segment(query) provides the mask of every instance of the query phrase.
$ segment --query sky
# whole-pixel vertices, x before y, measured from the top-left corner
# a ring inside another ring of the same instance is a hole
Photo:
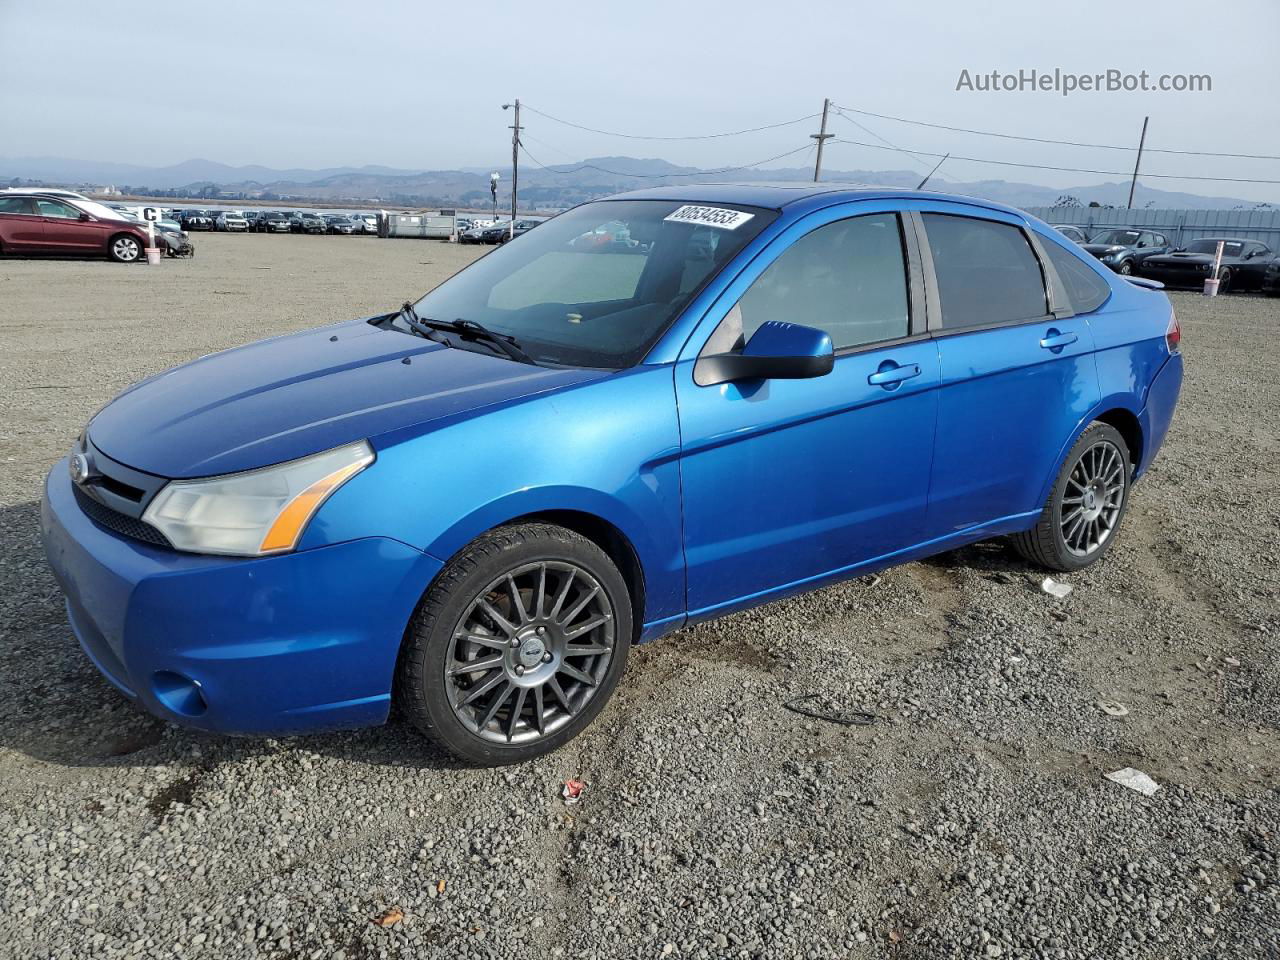
[[[1157,3],[914,0],[910,3],[655,0],[621,3],[549,0],[449,4],[392,0],[227,0],[125,5],[57,0],[0,0],[0,156],[54,156],[162,166],[196,157],[229,163],[312,168],[371,164],[416,169],[509,166],[511,113],[501,105],[521,97],[527,151],[545,165],[620,154],[706,167],[734,167],[811,145],[818,119],[739,136],[692,140],[627,139],[574,129],[545,115],[601,130],[650,137],[700,136],[784,122],[819,113],[825,97],[846,109],[828,122],[837,138],[959,156],[1124,173],[1133,167],[1133,152],[1024,142],[917,126],[846,112],[854,109],[930,123],[1093,144],[1137,145],[1144,116],[1150,116],[1147,147],[1280,156],[1280,1],[1232,0],[1217,16],[1199,0],[1163,0]],[[1209,75],[1211,92],[981,91],[981,76],[1056,69],[1073,74]],[[1142,167],[1150,173],[1280,180],[1280,160],[1147,154]],[[950,159],[940,173],[954,180],[1006,179],[1063,187],[1124,177],[1028,169]],[[930,169],[935,159],[831,141],[823,164],[829,169]],[[1149,178],[1150,186],[1280,202],[1280,185]],[[775,165],[812,164],[804,149]]]

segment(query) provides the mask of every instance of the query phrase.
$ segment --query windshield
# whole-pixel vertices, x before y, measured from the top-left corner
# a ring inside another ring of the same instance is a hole
[[[1187,252],[1203,254],[1216,254],[1218,242],[1223,242],[1223,256],[1239,256],[1243,247],[1243,243],[1228,241],[1221,241],[1213,239],[1199,239],[1191,242],[1186,248]]]
[[[1102,244],[1130,246],[1136,244],[1140,235],[1140,231],[1128,230],[1113,230],[1096,235],[1092,242]]]
[[[77,200],[76,202],[81,209],[100,219],[122,220],[137,219],[123,212],[91,200]]]
[[[772,211],[735,205],[693,206],[674,201],[620,200],[586,203],[503,245],[421,298],[414,306],[419,316],[439,321],[470,320],[513,337],[535,361],[577,366],[619,369],[636,364],[701,287],[777,216]]]

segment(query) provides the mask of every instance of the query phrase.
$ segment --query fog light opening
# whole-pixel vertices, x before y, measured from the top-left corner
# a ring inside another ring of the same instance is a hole
[[[153,692],[162,705],[176,714],[191,717],[201,716],[207,711],[208,706],[200,688],[199,683],[178,673],[166,671],[159,671],[154,674],[152,680]]]

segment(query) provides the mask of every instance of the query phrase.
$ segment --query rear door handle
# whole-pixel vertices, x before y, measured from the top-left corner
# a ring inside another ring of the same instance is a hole
[[[1039,344],[1041,348],[1052,350],[1060,350],[1065,347],[1078,341],[1078,336],[1072,332],[1061,333],[1055,329],[1050,329],[1044,338],[1040,339]]]
[[[868,384],[883,386],[890,388],[894,385],[920,375],[920,366],[916,364],[909,364],[901,366],[895,365],[889,366],[893,361],[886,361],[877,372],[868,376],[867,380]]]

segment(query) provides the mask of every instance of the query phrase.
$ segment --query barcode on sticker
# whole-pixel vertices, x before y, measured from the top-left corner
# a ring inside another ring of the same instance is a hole
[[[668,221],[713,227],[730,230],[735,229],[751,219],[753,214],[730,209],[696,205],[683,205],[663,219]]]

